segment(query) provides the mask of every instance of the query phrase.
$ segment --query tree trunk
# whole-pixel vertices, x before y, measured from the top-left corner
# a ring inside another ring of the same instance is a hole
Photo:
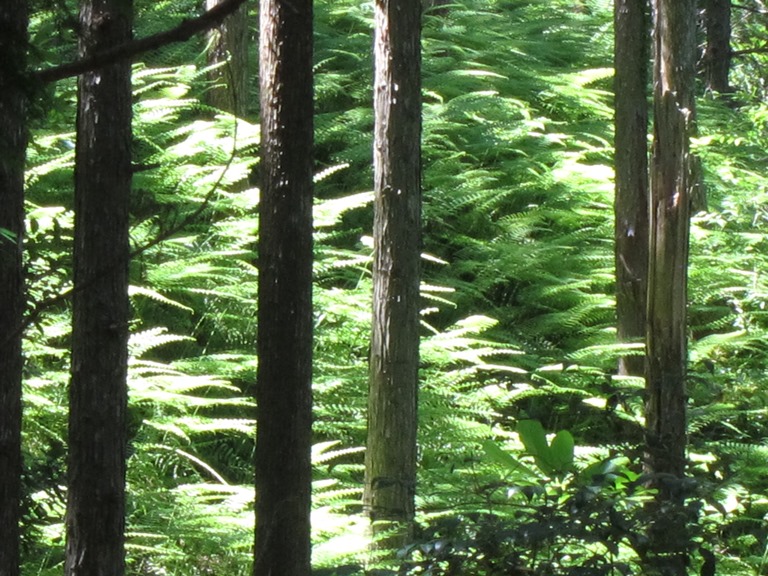
[[[381,522],[380,528],[392,528],[391,523],[400,524],[400,535],[407,536],[413,516],[416,476],[417,402],[419,351],[419,299],[421,232],[421,176],[420,5],[412,0],[375,0],[375,71],[374,90],[375,128],[374,159],[375,177],[373,295],[373,308],[367,449],[365,461],[364,507],[372,522]]]
[[[614,8],[615,116],[615,233],[617,331],[619,342],[644,342],[645,335],[649,229],[648,155],[647,150],[648,112],[647,100],[649,49],[648,0],[615,0]],[[643,376],[645,371],[645,358],[640,355],[621,357],[618,371],[620,375]]]
[[[731,60],[730,38],[731,34],[731,0],[706,0],[705,13],[706,43],[704,59],[707,89],[719,93],[730,93],[729,77]]]
[[[248,7],[247,2],[225,19],[221,26],[212,30],[208,35],[209,46],[207,55],[209,65],[223,64],[211,71],[209,78],[214,85],[207,93],[207,103],[214,107],[234,114],[240,117],[245,116],[249,100],[248,45]],[[206,0],[205,6],[208,11],[223,0]]]
[[[647,350],[648,360],[646,414],[646,466],[659,491],[655,522],[651,532],[651,564],[662,574],[685,574],[687,537],[682,488],[686,462],[686,389],[685,384],[687,357],[686,325],[688,248],[690,205],[693,188],[693,163],[690,151],[690,137],[695,128],[695,103],[696,13],[695,0],[655,0],[654,21],[655,48],[654,85],[654,138],[651,179],[651,247],[649,273]]]
[[[257,498],[254,576],[300,576],[310,574],[311,438],[312,413],[312,294],[313,120],[312,35],[313,9],[312,0],[262,0],[260,17],[261,147],[261,196],[259,212],[259,309],[258,340],[256,480]]]
[[[21,488],[21,424],[22,334],[20,329],[25,304],[22,259],[22,246],[24,230],[24,165],[27,138],[25,84],[27,41],[28,8],[26,0],[5,0],[0,7],[0,87],[0,145],[0,257],[0,326],[7,337],[0,338],[0,404],[2,411],[0,418],[0,536],[0,576],[19,576],[19,519]]]
[[[66,575],[121,576],[124,572],[125,460],[126,456],[127,350],[129,310],[128,289],[128,210],[131,182],[131,65],[126,60],[79,77],[75,179],[75,214],[72,373],[70,391]],[[84,58],[129,41],[132,36],[132,0],[88,0],[81,5],[80,22],[82,29],[80,52]]]

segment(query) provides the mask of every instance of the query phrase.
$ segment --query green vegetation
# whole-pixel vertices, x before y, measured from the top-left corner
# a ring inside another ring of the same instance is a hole
[[[607,0],[458,0],[439,13],[426,13],[424,27],[424,261],[418,510],[419,534],[398,560],[407,574],[638,574],[650,523],[642,464],[642,380],[613,376],[618,357],[629,349],[616,344],[613,324],[611,6]],[[128,558],[130,575],[249,575],[254,521],[252,479],[255,380],[257,191],[252,184],[259,142],[258,126],[202,105],[204,45],[191,43],[134,65],[134,164],[131,357]],[[694,536],[691,573],[736,575],[768,574],[768,448],[768,394],[764,379],[768,356],[768,178],[764,171],[768,139],[762,55],[737,60],[732,81],[742,90],[727,103],[706,95],[700,100],[697,151],[702,157],[707,205],[692,222],[690,280],[689,477],[676,480]],[[371,7],[360,0],[318,0],[316,8],[317,174],[315,292],[315,404],[314,563],[318,574],[357,574],[363,566],[395,570],[369,554],[361,508],[371,287]],[[24,574],[44,576],[62,571],[70,307],[63,295],[71,285],[74,82],[62,81],[34,116],[27,171],[27,266],[31,315],[25,342],[24,499]],[[56,60],[68,33],[59,12],[40,10],[32,20],[36,60]],[[154,32],[170,4],[176,14],[189,3],[140,2],[139,31]],[[765,42],[755,18],[734,22],[735,49]]]

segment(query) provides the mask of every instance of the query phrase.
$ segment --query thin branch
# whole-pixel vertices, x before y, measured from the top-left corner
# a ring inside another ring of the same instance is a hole
[[[765,47],[760,47],[756,48],[740,50],[731,51],[731,56],[736,57],[753,54],[763,54],[768,53],[768,46],[763,46]]]
[[[731,4],[732,8],[740,9],[756,14],[764,14],[768,13],[765,8],[755,8],[744,5],[736,4]]]
[[[139,54],[160,48],[171,43],[184,42],[196,34],[206,31],[219,25],[225,17],[237,10],[247,0],[225,0],[197,17],[182,21],[179,25],[171,29],[143,38],[131,41],[91,57],[37,71],[34,75],[39,82],[46,84],[77,75],[115,63],[122,60],[131,59]]]
[[[50,298],[45,299],[37,303],[27,314],[20,325],[14,330],[10,331],[6,338],[0,340],[0,346],[4,346],[14,338],[23,333],[42,316],[44,312],[52,307],[69,300],[75,292],[80,292],[113,270],[119,265],[123,265],[180,232],[189,225],[197,220],[209,206],[216,192],[220,190],[224,178],[232,164],[237,154],[238,119],[233,116],[234,122],[232,151],[218,178],[207,192],[199,206],[179,223],[158,235],[158,236],[130,252],[126,261],[115,262],[97,271],[87,280],[75,287],[74,286]]]

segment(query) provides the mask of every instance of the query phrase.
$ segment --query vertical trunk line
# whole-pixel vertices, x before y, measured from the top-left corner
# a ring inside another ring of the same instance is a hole
[[[28,9],[26,0],[5,0],[0,6],[0,51],[6,59],[0,66],[0,133],[0,229],[0,294],[0,330],[11,337],[7,339],[0,338],[0,447],[0,551],[0,576],[20,576],[20,510],[22,465],[21,446],[22,406],[22,325],[25,302],[23,264],[22,260],[24,229],[24,168],[27,139],[25,82],[28,42]]]
[[[312,218],[313,196],[313,0],[262,0],[260,9],[261,163],[261,195],[259,208],[258,367],[256,388],[257,408],[256,472],[255,476],[257,495],[254,576],[309,576],[311,569],[310,511],[311,507],[312,375],[313,322],[312,297],[313,229]]]
[[[420,2],[412,0],[375,0],[375,43],[374,106],[375,112],[374,167],[375,174],[373,294],[373,317],[369,383],[368,439],[365,466],[364,508],[373,524],[374,535],[394,529],[395,535],[373,545],[380,548],[401,546],[408,537],[415,511],[414,504],[416,480],[419,341],[421,222],[421,93]]]
[[[132,112],[131,65],[126,61],[85,73],[79,78],[75,178],[75,219],[73,317],[69,428],[66,575],[71,576],[97,574],[101,576],[122,576],[124,570],[127,378],[129,302],[128,295],[129,228],[128,215],[131,186],[131,116]],[[80,40],[80,55],[84,58],[124,43],[132,38],[133,9],[131,0],[87,0],[81,3],[80,20],[83,33]]]
[[[644,343],[646,327],[649,225],[648,155],[647,147],[648,119],[647,93],[648,89],[648,59],[649,53],[648,0],[614,0],[614,35],[615,151],[615,253],[617,336],[620,343]],[[639,354],[619,358],[618,375],[642,377],[645,372],[645,355]]]
[[[658,489],[658,496],[650,511],[654,518],[649,531],[650,548],[645,562],[654,573],[682,576],[686,574],[688,551],[691,545],[688,531],[689,513],[684,507],[686,455],[687,279],[689,228],[693,162],[690,151],[690,137],[695,127],[695,64],[696,48],[695,33],[696,15],[695,0],[654,0],[655,63],[654,68],[654,137],[651,170],[651,239],[649,263],[646,406],[646,452],[645,465],[653,486]]]

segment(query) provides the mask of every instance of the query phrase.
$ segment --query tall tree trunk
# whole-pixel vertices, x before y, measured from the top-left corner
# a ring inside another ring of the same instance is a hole
[[[730,45],[731,27],[731,0],[706,0],[705,11],[706,43],[704,58],[707,88],[715,92],[722,93],[730,93],[729,77],[731,62],[731,49]]]
[[[647,102],[649,49],[648,0],[614,0],[615,125],[615,233],[617,333],[620,342],[644,342],[646,318],[646,303],[648,272],[649,210],[647,134],[648,130],[648,107]],[[618,371],[620,375],[643,376],[645,359],[642,355],[621,357]]]
[[[210,80],[217,85],[207,92],[207,101],[212,106],[235,114],[241,118],[246,114],[249,98],[248,47],[248,7],[247,2],[225,19],[221,26],[209,32],[208,65],[227,63],[212,70]],[[222,0],[206,0],[205,7],[208,11],[222,2]]]
[[[124,572],[125,477],[127,388],[126,384],[129,307],[128,292],[128,211],[131,181],[131,65],[126,61],[83,74],[79,79],[75,179],[75,214],[72,372],[70,392],[66,572],[68,576],[121,576]],[[86,0],[81,4],[80,19],[81,29],[80,54],[85,57],[129,41],[132,36],[132,0]]]
[[[254,576],[300,576],[310,574],[311,443],[312,407],[312,294],[313,116],[312,39],[313,0],[262,0],[260,16],[261,148],[261,196],[259,214],[259,293],[256,474],[257,504],[256,538]]]
[[[646,465],[659,491],[655,522],[651,534],[652,565],[663,574],[685,575],[687,537],[685,528],[686,518],[682,505],[684,492],[681,488],[686,462],[686,376],[687,354],[686,324],[688,248],[690,205],[694,183],[690,139],[695,127],[695,105],[696,13],[695,0],[655,0],[654,21],[655,58],[654,75],[654,137],[651,179],[651,246],[649,273],[647,349],[648,358],[646,414]]]
[[[24,230],[24,166],[27,137],[25,84],[27,41],[28,8],[26,0],[5,0],[0,6],[0,101],[0,230],[0,326],[6,337],[0,337],[0,404],[2,411],[0,418],[0,536],[0,576],[19,576],[19,519],[21,487],[21,421],[22,335],[20,330],[25,300],[22,261],[22,246]]]
[[[417,404],[419,352],[419,299],[421,232],[421,173],[420,4],[411,0],[375,0],[375,72],[374,87],[375,131],[374,154],[375,180],[373,292],[373,308],[367,449],[365,461],[364,507],[372,522],[401,524],[401,535],[407,535],[413,517],[416,476]]]

